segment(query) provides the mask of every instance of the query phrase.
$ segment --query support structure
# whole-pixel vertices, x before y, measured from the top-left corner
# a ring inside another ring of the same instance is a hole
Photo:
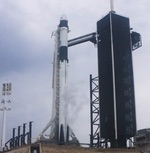
[[[28,123],[24,123],[23,126],[20,126],[18,126],[18,133],[15,132],[17,132],[16,129],[17,128],[13,128],[12,136],[5,144],[5,150],[13,149],[17,147],[21,147],[22,146],[31,144],[32,143],[31,139],[32,141],[32,125],[33,121],[30,121],[29,124],[28,132],[26,132],[26,128],[27,130],[26,125]],[[21,127],[22,127],[22,130],[21,129]],[[21,131],[22,131],[22,134],[21,132]]]
[[[100,141],[100,119],[99,104],[99,90],[98,81],[98,77],[94,77],[93,79],[91,74],[90,77],[90,103],[91,125],[90,143],[90,146],[93,147],[99,147],[101,146]]]
[[[83,43],[89,41],[95,44],[97,43],[96,40],[96,32],[92,32],[92,33],[85,35],[72,39],[68,41],[68,47],[69,47]]]

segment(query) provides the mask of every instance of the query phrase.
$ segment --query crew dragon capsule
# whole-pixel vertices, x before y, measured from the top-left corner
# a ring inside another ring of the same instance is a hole
[[[68,34],[69,30],[67,17],[64,15],[63,15],[60,20],[59,28],[60,36],[60,42],[59,53],[59,57],[61,62],[67,61],[68,64]]]

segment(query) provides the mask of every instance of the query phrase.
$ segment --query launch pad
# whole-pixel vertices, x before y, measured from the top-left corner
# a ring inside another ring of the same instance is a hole
[[[92,100],[92,93],[95,92],[90,85],[91,97],[91,134],[90,139],[91,147],[100,147],[123,148],[127,148],[127,140],[135,136],[136,130],[136,120],[135,109],[134,88],[133,74],[132,57],[132,51],[142,46],[141,37],[139,33],[132,31],[129,24],[129,19],[125,17],[118,15],[113,11],[110,11],[110,13],[97,22],[97,31],[86,35],[69,40],[67,35],[69,31],[68,22],[66,18],[62,17],[60,23],[56,32],[55,33],[55,41],[54,64],[53,83],[53,108],[52,119],[47,126],[43,131],[41,135],[51,126],[51,131],[49,139],[60,144],[67,144],[72,141],[79,144],[79,142],[68,124],[67,117],[67,104],[68,106],[67,97],[67,78],[68,70],[67,72],[68,54],[68,47],[76,45],[89,41],[97,45],[98,53],[98,70],[99,74],[97,78],[98,86],[96,86],[96,90],[99,94],[97,95],[96,102]],[[93,116],[94,112],[98,115]],[[73,140],[69,140],[70,137]],[[95,129],[95,125],[97,126]]]
[[[68,22],[64,17],[61,18],[60,23],[56,32],[55,33],[55,45],[54,60],[53,87],[54,95],[52,119],[47,126],[43,131],[41,135],[51,126],[51,131],[49,139],[60,144],[69,144],[71,141],[79,144],[79,142],[68,124],[67,119],[67,104],[68,106],[67,97],[67,78],[68,70],[67,72],[68,54],[68,47],[76,45],[89,41],[97,45],[98,57],[98,77],[94,78],[97,80],[98,84],[93,90],[91,81],[92,82],[93,80],[91,76],[90,88],[91,110],[91,126],[90,147],[96,147],[127,148],[127,140],[129,140],[135,135],[136,131],[135,99],[134,98],[134,85],[132,59],[132,51],[142,46],[140,34],[131,30],[128,18],[118,15],[114,11],[110,11],[110,13],[97,22],[97,31],[92,33],[69,40],[67,35],[69,31]],[[99,92],[93,102],[92,96],[94,92]],[[68,140],[70,136],[72,140]],[[92,115],[96,113],[98,115]]]
[[[111,2],[111,11],[107,15],[97,22],[97,28],[96,32],[95,32],[69,40],[68,39],[69,28],[68,23],[66,16],[62,16],[59,24],[54,34],[55,40],[55,45],[53,65],[53,82],[52,86],[53,90],[53,96],[52,117],[35,142],[41,143],[45,143],[65,145],[71,144],[74,145],[81,145],[70,126],[68,122],[68,113],[67,109],[68,105],[67,97],[68,69],[68,48],[72,46],[77,45],[89,41],[97,45],[98,57],[98,77],[93,78],[90,75],[90,91],[91,113],[91,123],[90,146],[100,148],[104,147],[105,148],[127,148],[127,140],[128,140],[135,136],[136,130],[135,100],[134,95],[134,81],[133,74],[132,55],[132,51],[142,46],[140,34],[131,30],[129,20],[130,19],[119,15],[115,13],[112,1]],[[44,136],[44,134],[50,127],[50,131],[47,140]],[[93,89],[93,84],[95,85]]]
[[[125,149],[109,149],[105,150],[100,148],[86,148],[74,146],[65,146],[44,144],[38,143],[40,144],[33,144],[24,146],[20,148],[16,148],[12,150],[11,149],[8,153],[51,153],[49,152],[58,153],[62,153],[60,152],[67,153],[95,153],[99,152],[100,153],[115,153],[113,152],[118,153],[139,153],[141,152],[137,150],[127,149],[129,150]],[[7,150],[6,152],[7,153]]]

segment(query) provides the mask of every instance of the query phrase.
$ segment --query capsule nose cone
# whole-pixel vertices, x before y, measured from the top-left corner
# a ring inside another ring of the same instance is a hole
[[[62,15],[60,19],[60,22],[59,27],[67,27],[68,29],[68,20],[66,16],[67,15]]]
[[[63,20],[68,20],[66,15],[63,14],[60,19],[60,21]]]

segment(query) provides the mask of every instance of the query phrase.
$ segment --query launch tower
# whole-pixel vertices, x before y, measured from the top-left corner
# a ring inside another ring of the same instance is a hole
[[[139,45],[140,41],[140,35],[136,33],[131,31],[129,20],[130,19],[116,14],[112,11],[103,18],[97,22],[97,28],[98,50],[98,69],[99,83],[100,117],[100,137],[106,141],[110,142],[111,146],[112,147],[125,148],[127,139],[135,136],[136,130],[136,116],[135,107],[134,84],[133,74],[132,55],[132,51],[135,45]],[[135,43],[135,37],[137,41]],[[137,49],[139,46],[136,46]]]

